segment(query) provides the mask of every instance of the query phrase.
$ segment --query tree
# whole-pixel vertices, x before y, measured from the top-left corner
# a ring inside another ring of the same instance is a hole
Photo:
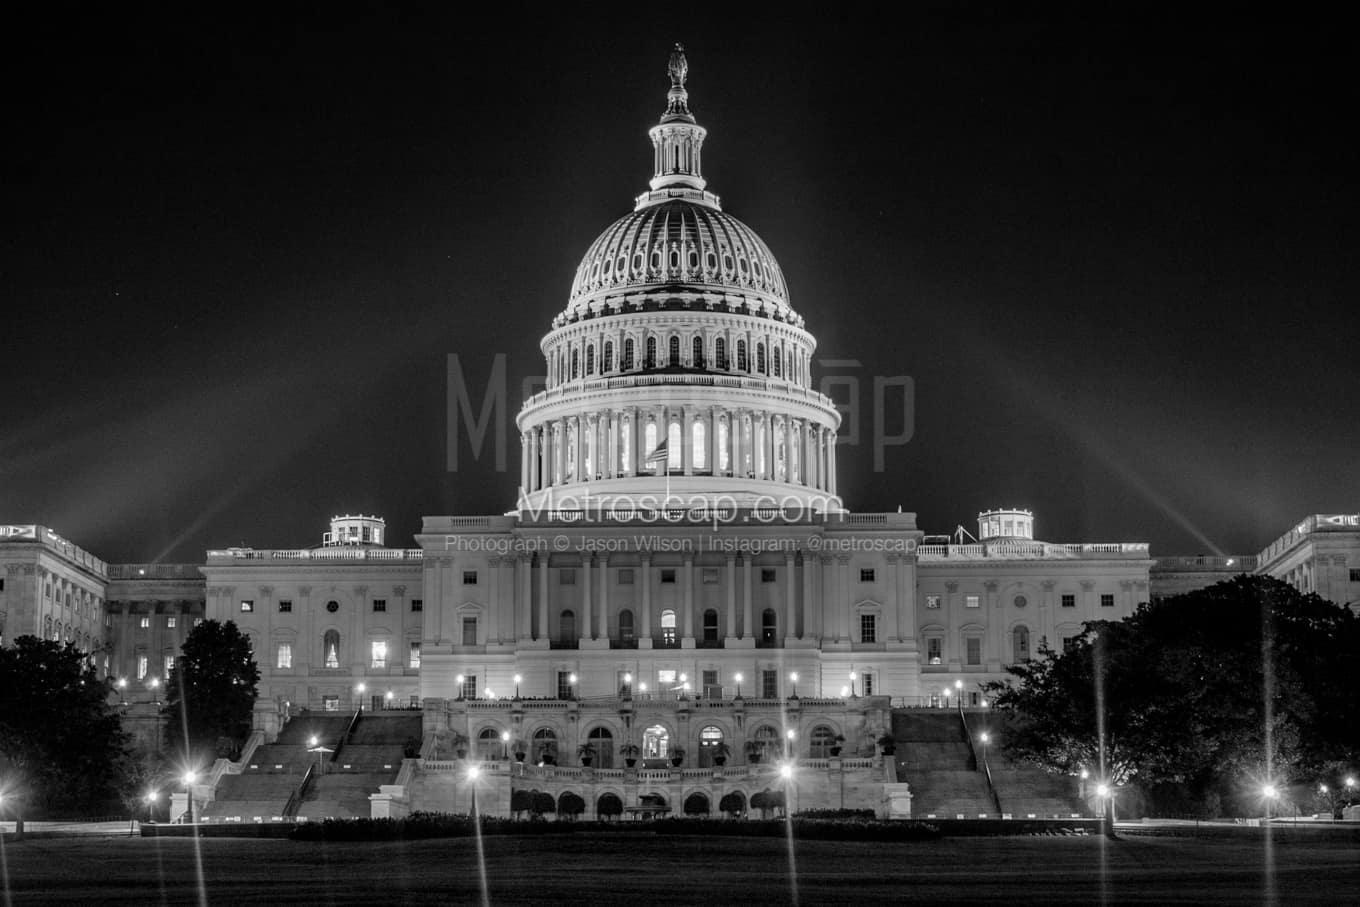
[[[1199,804],[1237,798],[1268,780],[1278,785],[1291,773],[1312,772],[1328,759],[1353,758],[1360,750],[1356,721],[1360,698],[1353,679],[1360,668],[1360,622],[1350,611],[1271,578],[1241,576],[1214,586],[1145,605],[1125,620],[1092,622],[1066,653],[1041,648],[1038,660],[1009,667],[1014,680],[987,685],[995,706],[1006,715],[1006,753],[1072,775],[1085,768],[1115,786],[1135,779],[1147,789],[1174,787]]]
[[[719,805],[719,809],[730,818],[738,818],[745,810],[745,803],[744,799],[740,793],[734,791],[726,794],[721,798]]]
[[[688,816],[708,815],[710,811],[709,800],[707,796],[698,792],[694,792],[684,799],[683,806],[684,814]]]
[[[7,798],[41,804],[51,811],[99,808],[114,792],[130,739],[123,730],[116,706],[111,703],[109,682],[99,678],[88,655],[72,645],[22,635],[12,647],[0,648],[0,752],[10,764],[4,792]]]
[[[168,692],[164,715],[167,725],[167,739],[175,752],[182,753],[187,765],[202,767],[218,754],[218,742],[224,739],[240,743],[249,734],[260,672],[253,656],[249,639],[241,633],[233,621],[204,620],[190,632],[167,682]]]
[[[569,791],[564,793],[558,798],[557,811],[559,817],[569,820],[573,820],[585,812],[586,805],[584,799],[577,793]]]

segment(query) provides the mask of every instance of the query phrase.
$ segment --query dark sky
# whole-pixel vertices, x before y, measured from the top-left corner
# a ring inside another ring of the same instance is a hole
[[[849,6],[782,6],[759,14],[603,7],[545,18],[538,7],[501,3],[479,20],[452,13],[303,7],[254,19],[238,6],[173,12],[52,13],[11,33],[6,92],[0,453],[0,522],[43,522],[109,561],[198,560],[209,546],[313,546],[333,512],[382,513],[396,545],[409,544],[423,514],[498,513],[512,507],[520,462],[513,424],[504,474],[488,448],[446,469],[446,355],[456,353],[476,385],[503,353],[510,373],[507,420],[519,409],[522,377],[542,373],[538,342],[565,303],[576,264],[595,236],[629,209],[651,173],[647,130],[663,112],[670,43],[687,45],[692,108],[709,133],[703,164],[710,188],[773,249],[822,359],[861,362],[818,371],[860,378],[868,420],[873,375],[914,379],[914,436],[874,472],[868,435],[841,450],[841,490],[853,510],[916,510],[922,528],[945,533],[992,505],[1034,508],[1038,535],[1052,541],[1151,541],[1154,554],[1253,553],[1307,513],[1360,510],[1356,145],[1348,138],[1357,106],[1353,35],[1327,20],[1187,19],[1182,7],[1138,7],[1138,18],[1044,17],[1005,6],[904,4],[901,25]]]

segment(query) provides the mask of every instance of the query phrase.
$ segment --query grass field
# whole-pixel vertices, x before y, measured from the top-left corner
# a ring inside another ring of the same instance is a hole
[[[1185,837],[1129,837],[1110,843],[1099,837],[956,838],[901,844],[808,841],[795,844],[797,891],[790,884],[788,845],[779,839],[637,836],[486,837],[484,851],[490,904],[694,905],[967,904],[1353,904],[1360,889],[1360,849],[1353,841],[1275,841],[1268,865],[1264,840],[1207,840]],[[458,839],[404,843],[304,843],[285,840],[112,838],[30,839],[2,845],[6,904],[198,904],[199,859],[207,904],[317,904],[321,905],[478,904],[482,899],[476,840]]]

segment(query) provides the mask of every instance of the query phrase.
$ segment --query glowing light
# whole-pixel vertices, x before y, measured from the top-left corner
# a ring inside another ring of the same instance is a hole
[[[366,690],[366,685],[362,682],[357,685],[357,692],[362,695]]]
[[[462,673],[456,676],[456,682],[461,686],[465,681],[465,677]]]
[[[1083,781],[1089,779],[1089,771],[1083,767],[1080,772],[1080,777]]]
[[[796,736],[795,730],[790,728],[786,730],[786,737],[789,741],[793,741]]]
[[[389,702],[394,699],[394,692],[390,690],[386,692],[385,697]]]
[[[484,691],[486,698],[493,700],[497,698],[491,687],[486,687]]]
[[[516,684],[521,683],[523,677],[519,674],[515,674],[513,679]]]
[[[793,770],[791,765],[785,763],[780,766],[779,772],[782,778],[787,779],[791,778]]]
[[[197,778],[197,773],[193,770],[185,772],[182,778],[183,781],[186,786],[194,784]]]
[[[647,689],[647,685],[646,682],[642,682],[639,684],[640,692],[645,693]]]
[[[148,804],[154,804],[159,799],[159,793],[156,791],[149,791],[144,798]]]
[[[471,765],[467,771],[467,775],[470,780],[474,780],[477,779],[480,773],[480,768],[476,765]]]
[[[1356,786],[1356,779],[1352,776],[1347,776],[1344,783],[1347,789],[1352,788]]]
[[[577,683],[578,678],[576,674],[572,673],[569,677],[569,683],[573,685]]]
[[[504,731],[501,735],[502,743],[510,743],[511,735],[509,731]]]
[[[1097,784],[1096,792],[1099,797],[1108,797],[1110,793],[1110,789],[1108,785],[1103,783]]]
[[[631,672],[624,674],[624,680],[626,684],[631,684],[633,679]]]
[[[849,687],[843,685],[840,689],[840,697],[844,698],[848,697],[849,693]]]
[[[795,683],[797,682],[798,676],[797,672],[790,672],[790,680]]]
[[[990,735],[986,732],[982,732],[980,735],[980,739],[983,744],[987,744],[990,740]]]
[[[1277,796],[1278,792],[1275,786],[1271,784],[1264,785],[1262,792],[1267,799],[1273,799]]]
[[[963,686],[962,680],[956,680],[954,684],[955,689],[961,691]]]
[[[314,735],[309,738],[309,746],[314,747],[318,745],[319,741],[317,736]]]
[[[1321,784],[1319,788],[1320,793],[1325,794],[1329,792],[1328,786],[1325,784]]]

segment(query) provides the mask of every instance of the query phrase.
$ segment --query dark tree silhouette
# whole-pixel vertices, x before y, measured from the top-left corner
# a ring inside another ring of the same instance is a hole
[[[254,659],[249,640],[232,621],[205,620],[191,630],[183,645],[167,683],[167,699],[164,716],[171,751],[187,765],[203,769],[218,755],[229,755],[222,749],[240,745],[249,734],[260,672]]]

